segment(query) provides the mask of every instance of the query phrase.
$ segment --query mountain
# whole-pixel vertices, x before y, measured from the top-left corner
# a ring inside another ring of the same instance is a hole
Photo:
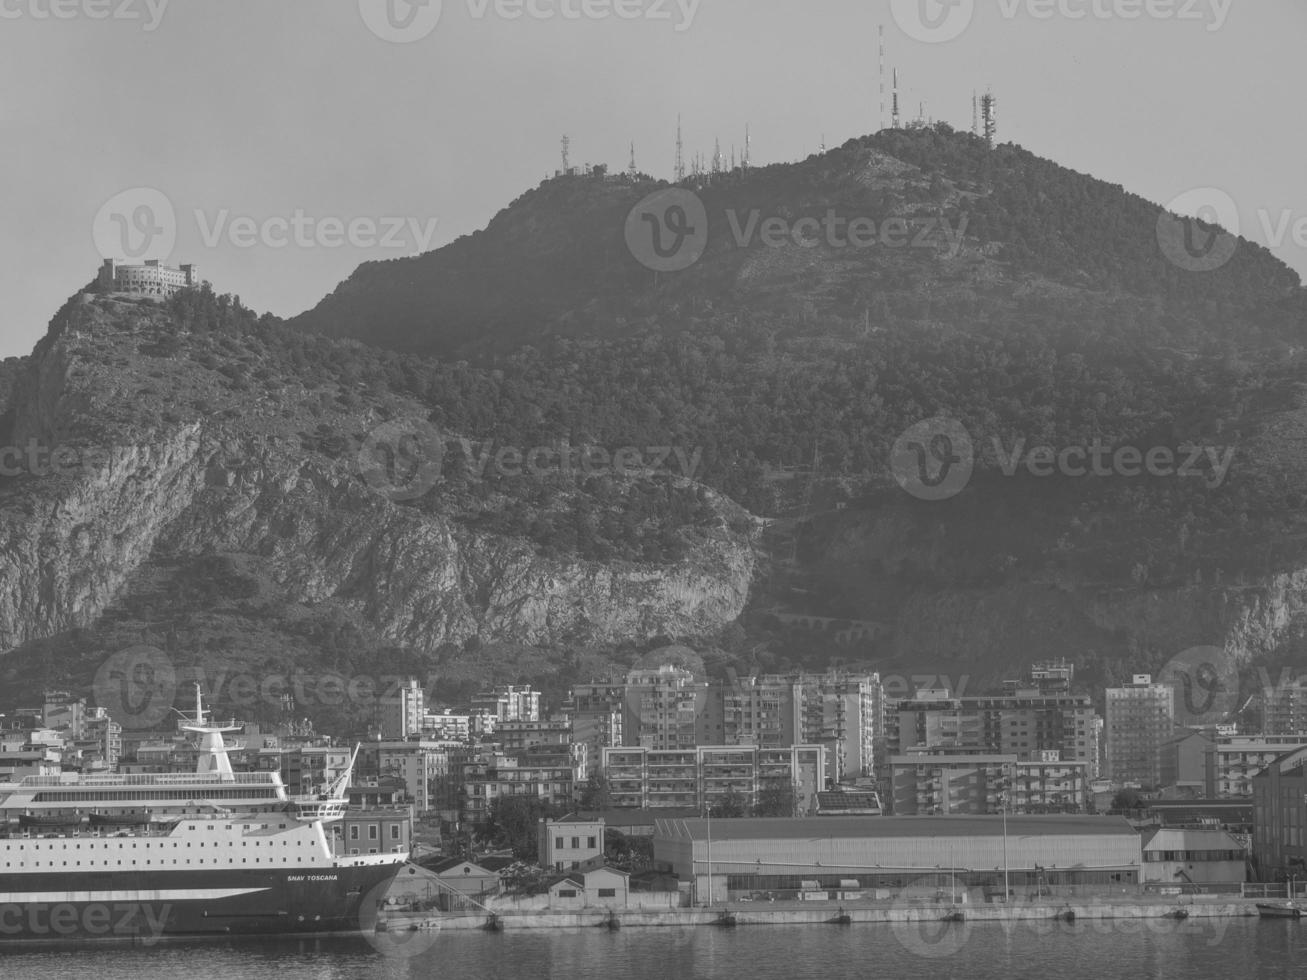
[[[437,676],[443,697],[482,681],[533,681],[554,690],[672,638],[694,643],[718,669],[769,670],[849,661],[909,677],[938,675],[975,690],[1050,655],[1075,659],[1090,684],[1150,668],[1195,645],[1268,665],[1302,661],[1307,539],[1301,484],[1307,468],[1303,341],[1307,310],[1298,276],[1259,246],[1174,222],[1155,204],[1025,152],[941,128],[884,132],[799,163],[717,175],[675,189],[646,177],[561,176],[525,194],[478,233],[425,256],[364,265],[312,310],[285,325],[204,289],[161,303],[80,292],[28,358],[0,365],[0,422],[8,446],[58,448],[80,465],[0,477],[0,688],[16,699],[44,686],[86,687],[107,652],[152,643],[186,669],[316,670]],[[655,272],[637,260],[625,233],[635,204],[672,191],[697,194],[708,223],[701,257],[683,272]],[[903,434],[945,418],[974,445],[974,472],[944,500],[904,492]],[[1023,451],[1097,446],[1196,461],[1191,475],[1038,476]],[[1218,270],[1192,272],[1172,237],[1187,229],[1233,249]],[[834,220],[880,230],[863,248],[828,233]]]
[[[1158,205],[1009,145],[995,147],[944,127],[882,132],[802,162],[700,178],[679,187],[701,199],[709,230],[702,257],[684,272],[656,274],[637,261],[623,234],[633,207],[670,186],[644,177],[566,176],[546,181],[495,217],[484,231],[420,257],[364,265],[293,326],[399,351],[437,355],[455,376],[493,378],[493,391],[442,380],[425,395],[436,415],[527,442],[579,430],[603,443],[675,442],[704,448],[703,480],[770,521],[743,629],[759,648],[816,661],[845,658],[908,674],[921,666],[991,682],[1042,656],[1071,655],[1096,680],[1157,666],[1190,645],[1218,645],[1239,659],[1299,657],[1297,583],[1304,565],[1300,455],[1293,446],[1302,431],[1304,296],[1298,276],[1261,246],[1166,214]],[[956,420],[975,442],[976,473],[958,498],[929,504],[906,496],[892,479],[894,442],[913,425],[936,416]],[[1177,464],[1204,449],[1191,478],[1037,478],[1006,460],[1016,448],[1095,446],[1174,452]],[[911,245],[852,248],[820,231],[827,217],[904,222]],[[1184,235],[1209,236],[1230,254],[1212,270],[1188,264]],[[766,243],[757,229],[770,218],[805,235]],[[802,627],[821,620],[850,645]]]

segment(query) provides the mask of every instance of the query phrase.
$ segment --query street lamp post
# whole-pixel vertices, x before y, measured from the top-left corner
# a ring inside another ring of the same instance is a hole
[[[1003,826],[1003,854],[1005,891],[1004,898],[1004,904],[1008,903],[1011,893],[1010,888],[1008,854],[1007,847],[1006,796],[1000,797]]]
[[[705,811],[706,822],[707,872],[707,906],[711,908],[713,900],[711,834],[711,804],[705,799],[706,806]]]

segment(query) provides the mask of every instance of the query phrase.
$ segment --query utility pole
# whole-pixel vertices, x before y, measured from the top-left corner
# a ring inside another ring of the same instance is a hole
[[[885,129],[886,91],[885,35],[885,29],[883,23],[879,27],[879,107],[878,130]]]
[[[898,69],[894,68],[893,73],[892,114],[892,128],[896,129],[900,129],[899,79],[898,76]]]
[[[1000,798],[1000,804],[1002,809],[1003,831],[1003,854],[1005,891],[1004,898],[1004,905],[1008,903],[1010,895],[1010,877],[1008,860],[1007,841],[1007,831],[1006,812],[1007,798],[1004,796]]]
[[[711,804],[705,795],[706,836],[707,862],[707,906],[711,907],[713,903],[711,825]]]
[[[997,131],[997,99],[991,92],[987,92],[981,99],[980,105],[983,122],[983,135],[988,145],[992,148]]]
[[[684,152],[682,126],[682,118],[678,113],[677,133],[675,163],[675,178],[677,182],[685,181],[686,173],[686,167],[684,157]]]

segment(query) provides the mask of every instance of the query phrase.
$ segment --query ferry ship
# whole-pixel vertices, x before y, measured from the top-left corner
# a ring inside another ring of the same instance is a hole
[[[331,825],[343,817],[352,766],[320,796],[290,796],[278,772],[234,773],[224,735],[238,729],[207,724],[198,686],[194,722],[180,727],[199,736],[199,758],[196,773],[36,776],[0,785],[0,947],[16,941],[124,939],[147,945],[169,937],[310,934],[368,931],[376,920],[378,901],[409,857],[407,853],[339,854]]]

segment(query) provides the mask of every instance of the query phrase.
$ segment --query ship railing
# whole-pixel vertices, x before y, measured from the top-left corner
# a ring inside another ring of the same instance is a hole
[[[306,822],[336,820],[343,817],[348,807],[348,801],[339,799],[329,799],[327,800],[301,800],[295,802],[295,814],[298,820]]]
[[[277,785],[281,783],[279,774],[270,772],[252,772],[227,774],[205,773],[182,773],[122,774],[95,776],[84,776],[69,780],[59,776],[27,776],[18,785],[22,787],[62,788],[84,788],[123,786],[148,786],[243,785]]]

